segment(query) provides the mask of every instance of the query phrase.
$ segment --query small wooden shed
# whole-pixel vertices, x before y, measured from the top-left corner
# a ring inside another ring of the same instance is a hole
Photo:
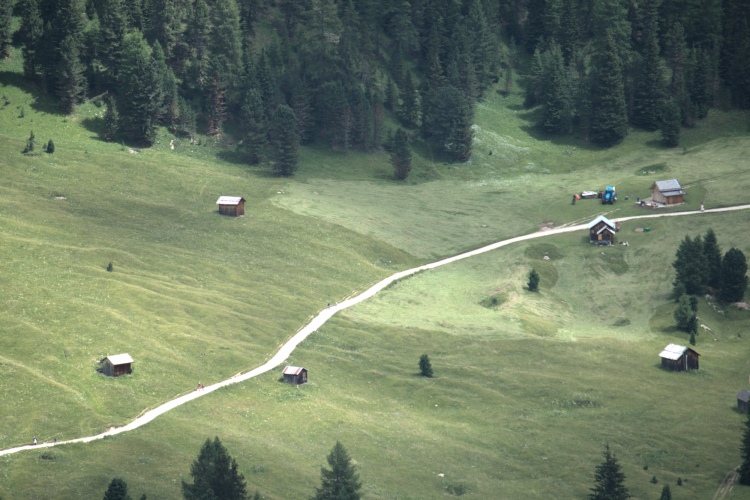
[[[241,197],[225,196],[220,196],[216,203],[219,207],[219,213],[223,215],[235,216],[243,216],[245,212],[244,207],[245,199]]]
[[[601,215],[589,223],[588,227],[590,235],[590,243],[597,243],[602,242],[612,244],[614,240],[614,236],[616,231],[616,224],[602,215]]]
[[[681,187],[677,179],[673,179],[669,180],[657,181],[651,185],[652,195],[652,200],[667,205],[674,205],[684,203],[684,198],[685,192]]]
[[[132,368],[131,366],[134,361],[130,355],[126,353],[113,355],[104,358],[99,362],[102,364],[101,371],[106,375],[115,377],[126,374],[132,373]]]
[[[740,412],[747,413],[748,411],[750,400],[750,390],[744,389],[738,393],[736,397],[737,399],[737,407]]]
[[[287,365],[283,371],[283,380],[287,383],[299,385],[307,383],[308,379],[308,371],[306,368]]]
[[[699,369],[699,354],[691,348],[675,344],[670,344],[658,355],[661,357],[662,367],[669,370],[676,371],[683,371],[695,369]]]

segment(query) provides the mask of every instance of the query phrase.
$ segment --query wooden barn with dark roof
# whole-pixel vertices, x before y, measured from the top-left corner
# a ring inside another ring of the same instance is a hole
[[[680,185],[676,178],[670,180],[656,181],[651,185],[652,195],[652,200],[665,205],[674,205],[684,203],[684,198],[685,192]]]
[[[244,216],[244,204],[246,200],[242,197],[224,196],[220,196],[216,203],[219,207],[219,213],[223,215],[235,216]]]
[[[662,367],[669,370],[676,371],[683,371],[695,369],[699,369],[699,354],[691,348],[675,344],[668,344],[660,354]]]
[[[299,385],[307,383],[308,379],[308,369],[289,365],[284,368],[283,372],[283,381],[287,383]]]

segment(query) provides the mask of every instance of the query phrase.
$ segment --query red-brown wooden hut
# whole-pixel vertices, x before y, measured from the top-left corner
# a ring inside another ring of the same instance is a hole
[[[126,374],[132,373],[132,368],[131,366],[134,361],[130,355],[126,353],[123,354],[113,355],[103,358],[100,362],[102,364],[101,371],[106,375],[115,377]]]
[[[245,199],[241,197],[225,196],[220,196],[216,203],[219,207],[219,213],[223,215],[236,216],[243,216],[245,212],[244,207]]]
[[[289,365],[284,368],[283,373],[283,378],[284,382],[298,385],[307,383],[308,375],[308,371],[306,368],[293,366]]]
[[[674,371],[683,371],[695,369],[699,369],[699,354],[691,348],[675,344],[670,344],[658,355],[661,357],[662,367]]]

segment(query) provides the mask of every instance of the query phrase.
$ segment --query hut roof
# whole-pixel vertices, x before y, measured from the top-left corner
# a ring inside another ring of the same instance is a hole
[[[218,205],[237,205],[241,202],[247,201],[243,197],[224,196],[220,196],[216,203]]]
[[[610,231],[608,232],[614,233],[615,232],[614,228],[610,227],[605,225],[605,226],[598,230],[596,234],[599,234],[605,231]]]
[[[124,364],[133,363],[134,361],[130,355],[126,353],[121,354],[113,355],[105,357],[103,361],[107,359],[114,365],[119,365]]]
[[[283,375],[298,375],[305,369],[302,367],[298,367],[289,365],[285,367],[283,371]]]
[[[750,391],[746,389],[741,390],[737,395],[737,399],[742,401],[745,402],[750,402]]]
[[[673,360],[677,360],[687,351],[693,351],[696,355],[701,356],[695,351],[687,347],[675,344],[670,344],[664,348],[664,350],[658,355],[662,358]]]
[[[601,215],[588,224],[588,229],[592,228],[601,222],[603,222],[609,226],[614,230],[615,228],[615,224],[604,216],[602,215]]]
[[[657,181],[652,184],[651,188],[656,187],[660,193],[661,193],[665,196],[673,196],[682,194],[682,195],[686,194],[684,190],[681,187],[677,179],[672,179],[670,180]]]

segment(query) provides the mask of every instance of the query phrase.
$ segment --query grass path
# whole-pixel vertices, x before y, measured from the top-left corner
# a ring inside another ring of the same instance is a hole
[[[394,282],[419,272],[443,266],[461,260],[478,255],[515,243],[547,236],[583,230],[587,228],[587,223],[582,223],[543,230],[497,242],[477,249],[404,271],[399,272],[375,284],[360,294],[322,310],[286,342],[282,344],[274,356],[264,364],[244,373],[239,373],[225,380],[178,397],[150,410],[146,410],[127,425],[108,429],[107,431],[96,435],[69,440],[35,445],[28,444],[0,451],[0,456],[9,455],[23,451],[74,443],[86,443],[136,429],[150,422],[159,416],[177,407],[224,387],[245,381],[267,372],[279,366],[287,359],[300,343],[324,324],[337,312],[355,305],[373,296]],[[621,221],[688,215],[704,215],[712,213],[750,209],[750,204],[699,211],[691,211],[632,216],[617,219]]]

